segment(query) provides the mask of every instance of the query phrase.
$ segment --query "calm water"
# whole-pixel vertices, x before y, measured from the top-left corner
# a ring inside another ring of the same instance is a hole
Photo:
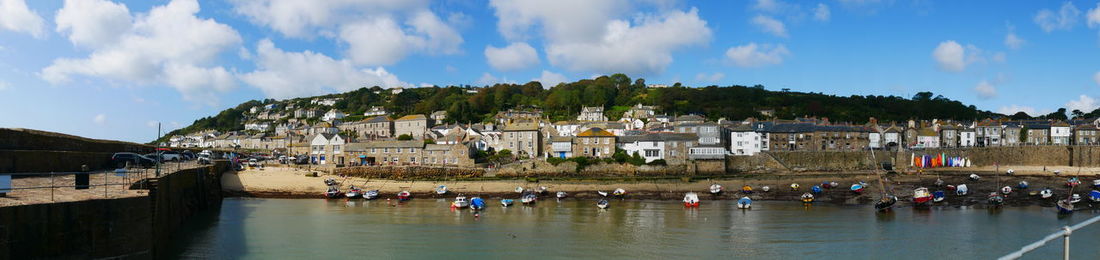
[[[691,210],[674,201],[614,201],[610,209],[598,210],[592,201],[541,201],[534,208],[520,205],[502,209],[495,199],[478,219],[467,210],[451,211],[447,200],[419,199],[392,208],[386,201],[359,202],[329,201],[318,199],[229,199],[225,200],[221,210],[187,224],[177,236],[174,251],[181,258],[247,259],[333,259],[350,257],[375,259],[482,258],[491,259],[531,257],[538,258],[609,258],[613,259],[700,258],[801,259],[805,258],[984,259],[996,258],[1055,231],[1063,225],[1080,222],[1099,213],[1079,212],[1070,217],[1058,219],[1053,208],[1031,207],[1010,207],[997,211],[981,208],[946,208],[921,211],[905,208],[888,215],[876,215],[870,207],[821,205],[806,207],[794,202],[756,202],[750,211],[737,210],[733,201],[704,201],[699,209]],[[1079,259],[1100,259],[1100,224],[1076,232],[1072,239],[1072,257]],[[1030,260],[1060,258],[1061,241],[1028,255]]]

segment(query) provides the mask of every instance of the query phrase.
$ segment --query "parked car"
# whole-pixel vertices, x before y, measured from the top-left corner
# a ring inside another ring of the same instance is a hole
[[[197,161],[200,164],[208,164],[212,163],[211,154],[209,151],[203,151],[198,154]]]
[[[160,153],[162,158],[166,161],[179,161],[184,159],[183,154],[182,156],[179,152],[173,151],[164,151],[162,152],[158,152]]]
[[[308,164],[309,162],[309,157],[304,155],[294,156],[294,164],[302,165],[304,164]]]
[[[248,160],[248,165],[252,167],[256,167],[260,165],[259,161],[255,158],[253,158]]]
[[[180,153],[184,160],[193,160],[197,158],[197,155],[190,151],[184,151]]]
[[[154,160],[145,156],[136,153],[128,152],[120,152],[112,155],[111,160],[111,165],[118,168],[123,168],[127,166],[127,164],[132,165],[144,167],[150,167],[156,164]]]

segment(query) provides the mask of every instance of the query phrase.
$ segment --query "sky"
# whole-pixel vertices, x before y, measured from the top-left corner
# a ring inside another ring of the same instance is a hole
[[[622,0],[449,0],[435,1],[413,0],[242,0],[216,1],[0,0],[0,127],[31,128],[97,138],[144,142],[156,139],[158,123],[166,132],[250,99],[281,99],[343,92],[369,86],[402,87],[520,83],[536,80],[548,85],[622,72],[651,84],[683,84],[689,86],[762,85],[771,90],[785,89],[841,95],[896,95],[906,97],[925,90],[991,111],[1010,114],[1021,110],[1035,116],[1062,108],[1091,111],[1100,105],[1100,0],[1072,1],[785,0],[732,1]]]

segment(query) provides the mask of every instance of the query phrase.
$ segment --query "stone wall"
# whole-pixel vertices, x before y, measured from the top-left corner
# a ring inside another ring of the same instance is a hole
[[[1019,147],[987,147],[944,149],[929,149],[901,152],[896,155],[900,166],[908,167],[910,159],[914,153],[919,156],[924,154],[933,155],[942,153],[948,156],[959,156],[969,158],[973,166],[989,166],[998,163],[1002,165],[1062,166],[1072,166],[1075,162],[1083,166],[1100,166],[1100,148],[1092,146],[1023,146]]]
[[[0,173],[47,172],[66,172],[79,171],[82,165],[87,165],[93,170],[104,169],[108,168],[111,155],[116,152],[130,152],[147,153],[153,151],[153,147],[142,144],[116,141],[92,139],[56,133],[26,129],[0,128]]]
[[[348,176],[367,178],[400,179],[428,179],[451,178],[471,178],[484,176],[486,170],[478,168],[461,168],[439,167],[411,166],[357,166],[353,167],[336,168],[335,173]]]
[[[774,157],[776,161],[792,171],[835,171],[858,170],[868,170],[873,169],[879,164],[872,160],[872,157],[869,151],[773,151],[767,153]],[[876,151],[875,156],[879,162],[888,162],[896,156],[894,152],[880,151]]]
[[[168,241],[172,233],[187,220],[201,211],[220,208],[222,198],[221,175],[230,168],[227,160],[217,160],[212,166],[184,170],[156,178],[155,189],[151,189],[149,196],[150,202],[153,206],[152,211],[153,220],[152,229],[155,241]],[[167,243],[159,243],[156,251],[160,252]]]
[[[82,165],[88,165],[91,170],[96,170],[109,168],[109,160],[113,153],[95,152],[59,151],[27,150],[0,150],[0,173],[50,172],[71,172],[80,171]]]
[[[765,153],[764,153],[758,153],[751,156],[727,156],[726,167],[730,172],[740,172],[761,171],[765,172],[782,171],[788,170],[787,168],[777,161],[770,155]]]

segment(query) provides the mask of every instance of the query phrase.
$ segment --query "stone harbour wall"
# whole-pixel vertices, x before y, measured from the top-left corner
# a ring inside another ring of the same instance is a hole
[[[385,166],[381,167],[375,166],[358,166],[354,167],[335,168],[335,174],[345,175],[354,177],[371,178],[396,179],[398,180],[415,179],[460,178],[472,178],[484,176],[486,170],[475,168],[459,168],[437,167],[407,166]]]

